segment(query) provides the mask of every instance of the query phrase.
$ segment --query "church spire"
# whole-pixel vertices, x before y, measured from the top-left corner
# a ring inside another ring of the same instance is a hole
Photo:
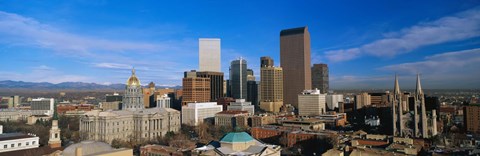
[[[423,93],[423,91],[421,85],[420,78],[420,74],[417,74],[416,90],[416,95],[417,97],[422,95]]]
[[[394,94],[397,95],[401,93],[400,90],[398,81],[397,74],[395,74],[395,81],[394,90]]]

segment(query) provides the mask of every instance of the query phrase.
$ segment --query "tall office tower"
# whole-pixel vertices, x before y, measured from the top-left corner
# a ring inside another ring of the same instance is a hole
[[[221,40],[218,38],[200,38],[199,41],[199,69],[200,71],[204,71],[221,72],[221,64],[220,60],[221,56]]]
[[[312,75],[312,88],[318,88],[322,94],[326,94],[328,92],[329,86],[329,74],[328,65],[326,64],[314,64],[311,69]]]
[[[210,100],[210,95],[211,91],[210,84],[210,78],[207,78],[197,77],[195,72],[185,72],[185,79],[184,77],[182,81],[183,91],[182,102],[182,106],[188,104],[186,103],[205,102],[209,102]]]
[[[404,128],[403,117],[402,119],[403,114],[402,103],[402,94],[400,90],[398,80],[396,74],[395,76],[394,92],[393,94],[392,109],[393,129],[393,135],[402,137],[404,136],[403,132]]]
[[[256,81],[247,81],[247,96],[246,101],[250,102],[254,105],[257,106],[258,104],[258,82]]]
[[[298,96],[302,91],[311,89],[311,67],[310,60],[311,62],[310,45],[310,35],[308,31],[308,27],[304,27],[282,30],[280,33],[280,64],[283,69],[284,75],[283,83],[284,93],[284,104],[290,104],[293,106],[298,108]]]
[[[316,116],[324,114],[326,111],[326,94],[321,94],[319,90],[315,89],[316,90],[306,90],[302,92],[302,93],[298,95],[299,102],[298,103],[298,115],[301,116]]]
[[[283,97],[284,92],[283,83],[283,71],[281,67],[274,67],[273,64],[273,60],[271,60],[272,64],[272,66],[268,65],[262,66],[260,70],[261,71],[260,76],[260,108],[266,111],[273,112],[279,112],[281,107],[283,106]]]
[[[267,56],[264,56],[260,58],[261,62],[260,68],[261,66],[261,68],[263,67],[267,67],[274,66],[274,62],[273,59]]]
[[[254,73],[252,69],[247,69],[247,96],[246,101],[250,102],[254,105],[256,106],[258,103],[258,84],[255,80],[255,78]]]
[[[255,78],[254,73],[252,69],[247,69],[247,81],[255,81]]]
[[[224,96],[224,73],[222,72],[204,71],[195,72],[197,77],[206,78],[210,78],[210,99],[211,101],[215,101]]]
[[[241,58],[240,59],[232,61],[231,63],[230,70],[230,80],[231,96],[236,99],[246,99],[247,97],[247,62],[245,59]]]
[[[149,108],[150,106],[154,106],[155,104],[154,94],[155,92],[155,84],[152,82],[150,82],[148,86],[148,88],[143,88],[143,92],[144,98],[143,97],[144,102],[144,106],[145,108]]]
[[[132,73],[131,77],[127,80],[126,85],[125,94],[123,99],[122,108],[124,110],[140,110],[145,109],[143,97],[144,99],[143,90],[140,81],[136,76],[135,73],[135,69],[132,69]]]

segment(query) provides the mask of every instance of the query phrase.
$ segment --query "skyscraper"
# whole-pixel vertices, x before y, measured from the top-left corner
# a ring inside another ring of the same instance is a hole
[[[232,61],[231,63],[230,70],[230,80],[231,96],[236,99],[246,99],[247,97],[247,62],[245,59],[241,58],[240,59]]]
[[[196,76],[199,77],[206,78],[210,78],[210,99],[211,101],[215,101],[222,97],[223,97],[224,93],[223,82],[224,84],[224,76],[223,72],[204,71],[198,71],[200,72],[196,72]]]
[[[308,26],[296,28],[283,30],[280,33],[280,51],[281,67],[283,68],[284,104],[290,104],[298,108],[298,96],[303,90],[307,90],[311,89],[311,84],[310,43],[310,35],[308,31]]]
[[[185,76],[182,81],[183,90],[182,105],[186,105],[187,103],[202,102],[209,102],[210,100],[210,95],[211,91],[210,84],[210,78],[197,77],[195,70],[190,72],[185,72]]]
[[[283,71],[281,67],[274,67],[273,64],[273,60],[270,59],[272,63],[272,66],[267,65],[263,66],[261,66],[260,81],[260,108],[266,111],[275,112],[279,112],[281,106],[283,106]],[[264,57],[261,58],[261,63],[263,63]]]
[[[264,56],[260,58],[261,62],[260,68],[261,67],[265,67],[274,66],[274,62],[272,58],[271,60],[271,58],[267,56]]]
[[[221,72],[221,64],[220,60],[221,56],[221,40],[218,38],[200,38],[199,41],[199,70],[202,71],[206,71]]]
[[[314,64],[311,69],[312,75],[312,88],[316,88],[319,89],[322,94],[326,94],[328,92],[329,86],[329,74],[328,65],[326,64]]]

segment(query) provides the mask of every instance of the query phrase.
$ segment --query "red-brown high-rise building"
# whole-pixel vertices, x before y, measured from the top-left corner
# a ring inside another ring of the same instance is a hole
[[[284,102],[284,104],[291,104],[298,108],[298,96],[303,90],[307,90],[311,89],[312,82],[311,81],[311,64],[310,39],[310,35],[308,31],[308,27],[304,27],[282,30],[280,33],[280,64],[283,69]]]

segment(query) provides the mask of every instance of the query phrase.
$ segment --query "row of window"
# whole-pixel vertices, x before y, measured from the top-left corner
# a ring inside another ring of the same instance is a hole
[[[23,146],[22,145],[22,143],[18,143],[16,147],[15,144],[10,144],[10,148],[19,147]],[[8,144],[5,144],[3,147],[3,149],[7,149],[8,148]],[[30,145],[30,143],[31,142],[25,142],[25,145],[28,146]],[[32,144],[33,145],[37,144],[36,143],[36,141],[32,141],[31,145]]]

